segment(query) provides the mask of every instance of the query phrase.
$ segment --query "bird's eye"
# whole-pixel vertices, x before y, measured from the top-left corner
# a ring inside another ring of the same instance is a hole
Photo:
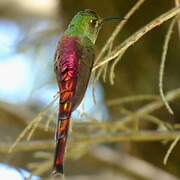
[[[91,18],[90,23],[93,27],[95,27],[97,23],[97,19],[92,19]]]

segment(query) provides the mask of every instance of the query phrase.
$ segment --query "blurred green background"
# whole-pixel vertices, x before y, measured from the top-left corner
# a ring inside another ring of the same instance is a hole
[[[53,131],[55,127],[57,107],[52,106],[49,112],[43,116],[43,120],[41,124],[34,133],[32,140],[27,143],[25,138],[22,144],[12,154],[7,154],[8,148],[15,140],[19,134],[33,118],[49,104],[58,90],[54,74],[53,65],[53,60],[57,42],[71,19],[77,12],[88,8],[96,11],[101,17],[114,16],[118,16],[123,17],[137,1],[133,0],[106,0],[102,1],[88,0],[41,0],[37,1],[33,0],[26,1],[20,0],[0,0],[0,158],[2,165],[7,164],[15,168],[20,168],[25,169],[34,174],[46,179],[50,175],[53,156],[53,149],[54,135]],[[121,112],[123,108],[132,112],[145,105],[147,102],[128,103],[124,105],[106,106],[109,100],[144,94],[159,95],[158,84],[159,68],[164,40],[170,21],[168,21],[148,33],[131,47],[127,51],[115,69],[115,83],[112,87],[108,81],[99,80],[96,91],[98,103],[94,106],[92,99],[92,87],[89,88],[84,103],[74,115],[73,117],[77,122],[73,128],[69,141],[70,148],[65,165],[65,172],[68,179],[160,179],[180,179],[180,157],[179,153],[180,147],[178,143],[172,153],[166,166],[163,165],[163,159],[170,143],[166,141],[154,142],[145,141],[141,142],[135,142],[127,141],[111,143],[102,143],[97,145],[80,143],[74,147],[70,142],[76,142],[76,136],[85,125],[84,133],[88,135],[92,133],[96,134],[99,129],[91,125],[89,130],[84,119],[93,119],[93,122],[112,122],[113,129],[113,121],[120,120],[125,115]],[[126,25],[116,39],[113,45],[117,45],[143,26],[152,20],[175,6],[174,0],[146,0],[143,4],[128,21]],[[180,47],[178,26],[176,25],[174,28],[168,51],[164,80],[164,92],[179,88],[180,66],[180,55],[179,51]],[[170,104],[174,111],[174,116],[171,116],[164,107],[157,110],[151,114],[166,122],[172,124],[179,124],[180,114],[180,104],[178,98]],[[96,46],[96,55],[99,52],[119,22],[113,21],[103,25],[103,27],[99,34]],[[141,127],[142,130],[153,130],[158,133],[158,126],[150,123],[142,122]],[[44,131],[46,120],[52,118],[48,131]],[[77,112],[84,110],[83,106],[85,106],[85,112],[89,115],[85,118],[80,116],[82,113]],[[108,128],[101,135],[105,132],[108,134]],[[22,173],[17,179],[21,179]],[[10,179],[15,179],[12,175]]]

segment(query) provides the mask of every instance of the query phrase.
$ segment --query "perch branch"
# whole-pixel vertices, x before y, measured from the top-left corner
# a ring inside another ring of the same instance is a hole
[[[95,64],[98,63],[98,62],[102,57],[107,50],[109,46],[113,46],[111,45],[118,34],[122,29],[128,20],[135,12],[144,2],[146,0],[138,0],[136,4],[132,7],[124,17],[124,20],[122,20],[113,32],[111,36],[109,38],[105,44],[105,46],[103,47],[95,61]]]
[[[138,110],[134,113],[133,113],[130,115],[123,118],[121,118],[121,120],[117,122],[116,123],[117,127],[121,124],[125,124],[129,122],[135,117],[143,117],[144,114],[149,114],[158,109],[162,107],[165,104],[161,101],[157,101],[150,103],[144,106]],[[173,90],[168,92],[166,96],[166,100],[169,102],[170,101],[172,101],[177,98],[180,97],[180,88]]]
[[[131,36],[128,38],[122,43],[113,50],[110,56],[106,57],[105,60],[94,66],[93,71],[97,69],[107,63],[119,56],[123,53],[131,46],[136,42],[148,32],[154,28],[160,25],[171,18],[177,15],[180,11],[180,7],[178,6],[168,11],[152,21],[145,26],[143,27]]]
[[[169,113],[173,115],[174,113],[166,99],[163,91],[163,82],[164,72],[166,59],[167,55],[168,47],[172,33],[173,28],[176,21],[176,18],[174,18],[170,24],[170,26],[169,27],[166,35],[164,44],[163,49],[161,60],[161,63],[159,73],[159,90],[160,96],[165,105],[165,106],[167,109]]]

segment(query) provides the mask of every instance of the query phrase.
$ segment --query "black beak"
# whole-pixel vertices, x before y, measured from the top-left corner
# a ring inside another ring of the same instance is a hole
[[[103,18],[102,21],[102,22],[112,20],[124,20],[124,18],[118,17],[105,17],[107,18]]]

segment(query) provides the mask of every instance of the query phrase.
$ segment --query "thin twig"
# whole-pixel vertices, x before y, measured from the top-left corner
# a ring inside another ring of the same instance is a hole
[[[115,71],[114,73],[115,69],[115,68],[117,64],[121,59],[121,58],[125,52],[123,53],[116,58],[113,63],[110,70],[110,82],[112,86],[114,83]]]
[[[159,73],[159,90],[160,96],[165,105],[165,106],[170,114],[174,114],[173,110],[172,109],[166,99],[163,91],[163,82],[164,72],[166,59],[167,55],[168,47],[172,33],[172,31],[176,21],[176,18],[174,18],[170,24],[170,26],[169,27],[166,35],[164,44],[163,49],[161,60],[161,63]]]
[[[13,141],[13,145],[12,143],[9,149],[8,148],[8,153],[11,153],[14,149],[16,146],[21,140],[29,131],[32,127],[36,120],[37,119],[35,119],[31,121],[27,126],[20,134],[16,139],[14,143]]]
[[[132,7],[124,17],[123,19],[118,25],[109,38],[105,44],[105,45],[102,49],[98,56],[97,57],[95,61],[95,66],[98,63],[103,56],[109,47],[108,55],[107,53],[108,57],[109,56],[111,52],[113,44],[113,42],[116,37],[122,29],[131,16],[135,13],[135,11],[139,9],[139,7],[143,4],[145,0],[138,0],[136,4]],[[103,75],[104,82],[106,77],[108,65],[107,63],[104,67],[99,70],[97,76],[94,80],[94,84],[96,84],[97,81],[103,72],[104,72],[104,77]]]
[[[100,68],[104,71],[102,72],[103,74],[103,79],[104,83],[106,80],[108,68],[108,62],[105,66],[104,64],[104,67]],[[107,56],[109,56],[111,52],[113,47],[112,48],[113,44],[111,42],[111,45],[108,50]]]
[[[164,123],[163,121],[156,117],[152,115],[143,115],[143,117],[141,118],[143,118],[150,121],[154,123],[160,127],[163,127],[164,131],[166,129],[167,130],[169,128],[173,129],[172,128],[172,126],[168,123]]]
[[[121,118],[121,121],[116,122],[118,128],[118,124],[125,124],[131,121],[135,117],[143,117],[144,114],[149,114],[158,109],[162,107],[165,104],[161,101],[157,101],[150,103],[144,106],[132,114],[123,118]],[[177,98],[180,97],[180,88],[173,90],[167,93],[166,98],[167,101],[172,101]]]
[[[29,141],[21,141],[17,144],[15,149],[13,149],[14,154],[16,152],[22,152],[38,150],[52,150],[54,147],[54,142],[51,140],[33,140]],[[13,142],[1,142],[0,145],[0,152],[3,153],[7,153],[7,152],[11,147]]]
[[[179,21],[180,16],[178,15],[177,19],[178,29],[179,39],[180,37],[180,19]],[[180,6],[180,0],[175,0],[175,3],[176,7]]]
[[[46,115],[50,108],[58,98],[58,96],[56,96],[52,102],[42,111],[29,123],[26,127],[19,135],[16,139],[15,141],[8,150],[8,153],[11,153],[16,146],[22,139],[23,137],[24,139],[24,136],[28,134],[27,139],[28,140],[30,140],[31,137],[38,125],[42,119],[43,116]],[[29,130],[30,132],[28,135]]]
[[[180,136],[180,132],[178,131],[155,131],[151,130],[147,131],[148,130],[144,131],[132,132],[112,133],[95,136],[89,137],[91,136],[79,138],[77,136],[75,141],[72,141],[72,143],[71,147],[73,147],[73,145],[84,143],[85,144],[91,144],[108,143],[112,143],[124,141],[133,141],[137,142],[148,141],[162,141],[164,140],[171,141],[175,139],[179,136]],[[14,152],[22,152],[38,150],[52,150],[54,147],[54,141],[50,140],[35,140],[33,141],[23,141],[19,142],[14,150]],[[7,153],[7,151],[11,146],[12,143],[2,142],[0,144],[0,152],[3,153]]]
[[[135,103],[138,101],[149,101],[158,100],[159,98],[158,96],[154,95],[150,95],[146,94],[148,95],[144,94],[146,95],[137,95],[124,97],[113,99],[107,101],[107,105],[109,106],[120,105],[125,103],[129,103],[134,102],[132,103],[136,102]]]
[[[167,141],[171,141],[177,138],[180,134],[180,132],[178,131],[172,131],[174,132],[168,131],[156,131],[156,132],[152,130],[153,131],[149,130],[150,131],[145,130],[147,131],[129,132],[115,133],[114,135],[108,134],[110,135],[106,134],[96,136],[79,139],[79,141],[74,142],[74,144],[78,143],[80,144],[82,143],[87,144],[91,144],[108,143],[112,143],[126,141],[134,141],[139,142],[146,141],[161,141],[165,140]]]
[[[165,158],[164,156],[163,164],[166,165],[170,155],[172,151],[180,139],[180,134],[179,137],[178,135],[174,141],[173,141],[168,150],[166,153]]]
[[[50,114],[47,121],[45,125],[45,131],[48,131],[50,123],[53,121],[54,113],[53,111],[51,114],[50,112]]]
[[[131,36],[118,46],[116,47],[114,51],[113,50],[110,56],[105,58],[105,60],[94,66],[93,71],[97,69],[107,63],[111,61],[123,53],[131,46],[136,42],[148,32],[152,30],[154,28],[160,25],[171,18],[177,15],[180,11],[180,7],[176,7],[163,14],[149,23],[145,26],[139,30]]]
[[[141,115],[143,116],[138,115],[140,116],[136,116],[134,115],[133,123],[135,121],[136,121],[140,122],[141,118],[142,120],[146,120],[155,124],[159,126],[160,127],[164,127],[162,128],[167,130],[169,127],[169,129],[173,129],[173,127],[168,123],[164,123],[163,121],[156,117],[152,115],[146,114]],[[121,108],[121,113],[125,114],[126,115],[133,115],[133,112],[128,110],[124,108]],[[116,129],[115,129],[116,131],[118,127],[118,129],[118,131],[120,127],[121,129],[121,126],[117,126],[117,123],[116,125]],[[121,121],[120,119],[119,121]]]
[[[122,29],[128,20],[134,13],[144,2],[146,0],[138,0],[136,4],[132,7],[124,17],[123,19],[125,20],[122,20],[113,32],[112,34],[105,44],[105,46],[103,47],[95,61],[95,65],[97,64],[104,54],[108,48],[108,47],[112,45],[112,43],[118,34]]]

